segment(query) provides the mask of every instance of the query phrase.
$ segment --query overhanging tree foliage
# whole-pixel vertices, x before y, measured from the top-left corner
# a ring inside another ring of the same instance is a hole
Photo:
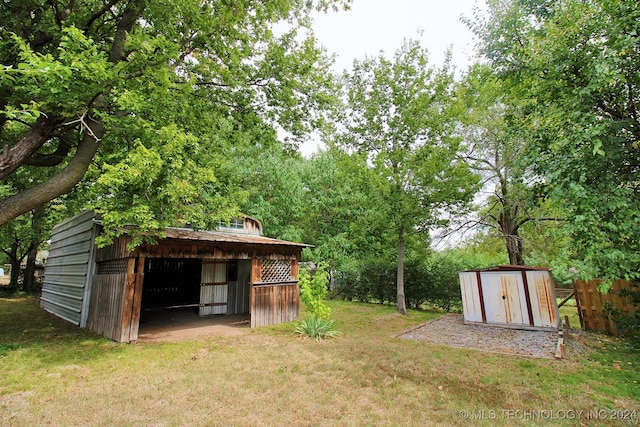
[[[54,174],[0,200],[0,225],[69,191],[86,176],[93,193],[94,206],[104,213],[104,222],[109,230],[126,223],[144,224],[145,232],[178,222],[204,226],[236,211],[237,190],[226,184],[224,152],[230,145],[250,143],[258,128],[280,126],[295,137],[316,126],[322,117],[316,113],[326,100],[320,89],[327,74],[320,50],[302,31],[312,8],[348,3],[340,0],[240,2],[187,0],[164,2],[154,0],[72,1],[18,0],[1,2],[0,10],[0,143],[4,148],[0,156],[0,179],[5,179],[25,164],[61,168]],[[289,20],[280,36],[272,31],[273,24]]]
[[[459,122],[454,95],[454,80],[447,63],[440,71],[429,66],[427,53],[416,41],[407,41],[395,54],[392,61],[382,56],[355,62],[352,72],[345,75],[345,97],[347,105],[343,122],[344,131],[337,138],[338,145],[351,152],[365,155],[369,167],[375,171],[378,179],[372,182],[371,193],[377,195],[380,202],[377,206],[379,223],[373,226],[380,230],[382,224],[394,238],[397,250],[397,310],[406,315],[404,284],[404,253],[407,234],[426,232],[440,219],[443,212],[462,209],[475,192],[476,177],[471,173],[466,163],[459,158],[461,143],[456,127]]]
[[[640,98],[640,5],[636,2],[620,0],[533,0],[490,0],[488,19],[478,19],[473,27],[481,42],[482,51],[489,60],[492,67],[501,73],[505,80],[519,90],[522,98],[532,100],[527,115],[529,119],[527,124],[531,143],[526,157],[546,183],[546,193],[567,209],[569,220],[566,226],[571,235],[574,253],[581,262],[580,273],[582,277],[627,278],[640,278],[640,148],[640,123],[638,118]]]

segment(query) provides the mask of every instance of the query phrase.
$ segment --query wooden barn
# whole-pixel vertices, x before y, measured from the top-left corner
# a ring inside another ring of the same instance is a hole
[[[110,245],[102,248],[95,247],[95,239],[101,231],[101,226],[94,213],[89,210],[56,226],[53,231],[49,256],[44,275],[41,304],[45,310],[79,326],[88,328],[118,342],[137,341],[142,310],[166,307],[192,307],[201,316],[237,314],[248,314],[251,327],[276,324],[295,320],[299,315],[298,264],[302,249],[308,245],[263,237],[261,224],[255,219],[232,220],[230,224],[222,224],[217,231],[198,231],[182,228],[166,228],[164,237],[155,244],[144,244],[132,251],[126,248],[131,239],[124,235]]]
[[[465,323],[487,324],[520,329],[558,330],[560,320],[555,293],[554,283],[549,269],[511,265],[479,270],[459,272]]]

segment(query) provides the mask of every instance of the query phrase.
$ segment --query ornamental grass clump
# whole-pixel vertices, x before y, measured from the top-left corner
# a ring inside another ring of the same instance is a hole
[[[318,341],[325,338],[333,338],[341,333],[334,328],[334,319],[320,318],[313,314],[310,318],[299,322],[293,333],[312,338]]]

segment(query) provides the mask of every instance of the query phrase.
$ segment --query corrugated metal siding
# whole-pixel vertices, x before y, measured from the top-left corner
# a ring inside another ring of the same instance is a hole
[[[41,306],[47,311],[77,325],[83,324],[83,311],[87,311],[85,302],[91,265],[91,257],[93,248],[94,230],[94,212],[88,211],[70,219],[54,227],[52,234],[48,260],[45,269],[41,299]]]
[[[227,314],[238,314],[249,313],[250,274],[251,264],[249,260],[238,260],[238,276],[236,282],[229,282]]]
[[[212,263],[204,262],[202,266],[199,316],[205,316],[215,314],[227,314],[227,309],[228,286],[227,279],[227,263]]]

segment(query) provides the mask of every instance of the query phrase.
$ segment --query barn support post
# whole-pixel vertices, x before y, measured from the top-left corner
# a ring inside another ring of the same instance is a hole
[[[129,341],[136,341],[138,337],[140,317],[141,313],[142,291],[144,279],[145,260],[145,256],[139,256],[136,261],[136,270],[133,294],[133,299],[131,309],[131,321],[130,326]]]
[[[128,259],[127,264],[127,269],[125,278],[122,305],[122,313],[120,325],[120,335],[119,342],[130,342],[131,325],[132,315],[132,310],[135,291],[136,273],[136,264],[137,258],[133,257]]]
[[[250,285],[250,296],[249,309],[251,320],[250,324],[252,328],[256,326],[256,311],[254,306],[256,301],[255,288],[255,284],[261,281],[262,271],[262,260],[257,258],[255,251],[251,260]]]
[[[120,334],[119,342],[129,342],[136,341],[138,337],[139,325],[141,311],[142,289],[144,278],[144,274],[145,256],[130,257],[127,262],[127,270],[125,278],[122,305],[122,312]]]

